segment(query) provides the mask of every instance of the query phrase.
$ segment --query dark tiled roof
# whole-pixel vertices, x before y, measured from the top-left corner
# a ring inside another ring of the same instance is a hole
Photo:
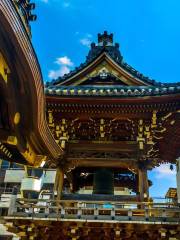
[[[123,61],[123,58],[119,49],[119,44],[117,43],[113,44],[113,36],[111,33],[109,36],[105,30],[104,34],[98,34],[98,44],[93,43],[91,44],[91,48],[86,59],[85,63],[79,64],[81,65],[63,76],[58,78],[59,79],[54,80],[53,79],[51,83],[47,83],[47,86],[54,85],[55,85],[66,80],[82,70],[82,69],[86,67],[91,63],[98,57],[103,53],[106,53],[111,58],[121,67],[135,77],[141,80],[142,81],[154,86],[166,86],[170,84],[167,84],[158,82],[145,76]],[[173,84],[176,85],[178,84]]]
[[[159,96],[173,94],[180,94],[180,86],[162,86],[158,87],[154,86],[132,86],[134,87],[126,86],[109,86],[105,85],[107,86],[50,86],[45,88],[45,91],[46,95],[63,96],[77,96],[86,97],[90,96],[109,97],[135,97],[154,96]]]

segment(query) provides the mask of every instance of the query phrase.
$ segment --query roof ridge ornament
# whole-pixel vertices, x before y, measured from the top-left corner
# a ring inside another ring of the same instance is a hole
[[[107,31],[103,31],[105,32],[102,34],[99,33],[98,36],[98,46],[112,46],[113,44],[113,34],[112,33],[110,34],[109,35]]]
[[[117,43],[114,44],[113,39],[113,34],[108,34],[107,30],[106,32],[105,30],[103,34],[98,33],[98,42],[96,43],[92,42],[91,44],[91,48],[89,52],[87,57],[86,58],[86,64],[90,63],[91,62],[101,54],[102,54],[102,52],[106,53],[113,59],[120,64],[122,62],[123,58],[119,49],[119,44]]]
[[[31,36],[31,30],[29,22],[32,21],[36,21],[37,17],[38,16],[32,13],[32,12],[35,8],[35,3],[32,3],[31,0],[14,0],[14,3],[22,20],[24,25],[25,25],[27,31]]]

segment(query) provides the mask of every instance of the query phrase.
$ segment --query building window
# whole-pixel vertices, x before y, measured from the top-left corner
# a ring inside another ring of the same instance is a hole
[[[5,160],[3,160],[1,165],[1,169],[9,169],[10,165],[10,162],[9,162]]]
[[[24,167],[23,166],[16,163],[13,163],[12,168],[15,169],[24,169]]]

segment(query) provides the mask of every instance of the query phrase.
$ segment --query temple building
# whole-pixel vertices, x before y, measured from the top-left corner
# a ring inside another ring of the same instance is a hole
[[[177,84],[164,84],[151,80],[135,70],[124,62],[119,48],[119,44],[114,44],[112,34],[108,35],[107,32],[98,35],[98,44],[92,43],[91,48],[85,62],[73,71],[49,84],[45,89],[47,105],[47,118],[51,129],[56,140],[64,150],[65,154],[64,158],[65,162],[62,168],[72,186],[72,191],[76,191],[81,187],[92,186],[93,194],[113,194],[116,187],[126,187],[133,190],[136,195],[132,198],[142,201],[149,196],[149,187],[150,183],[147,178],[147,171],[163,163],[174,163],[179,153],[179,143],[177,139],[179,136],[178,128],[179,124],[179,94],[180,86]]]
[[[179,168],[180,146],[180,83],[161,83],[147,77],[133,68],[124,61],[119,44],[114,42],[114,36],[106,31],[98,35],[97,42],[92,44],[84,63],[67,74],[43,85],[43,80],[37,57],[31,42],[31,35],[30,22],[37,19],[33,12],[35,5],[28,0],[1,0],[0,5],[0,142],[0,197],[0,207],[1,223],[18,239],[47,240],[51,239],[68,240],[101,240],[115,240],[120,239],[125,240],[160,239],[175,240],[180,239],[180,175]],[[149,190],[153,183],[148,178],[148,172],[164,163],[170,163],[170,167],[177,163],[177,189],[169,188],[164,202],[155,202],[149,194]],[[13,239],[9,234],[9,238],[2,235],[2,239]]]

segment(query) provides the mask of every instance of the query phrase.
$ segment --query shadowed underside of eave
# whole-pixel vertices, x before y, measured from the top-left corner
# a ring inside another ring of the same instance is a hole
[[[10,69],[7,76],[0,77],[1,85],[0,91],[8,110],[5,118],[6,122],[10,122],[8,129],[4,135],[3,140],[1,134],[1,144],[3,144],[1,151],[3,158],[12,161],[24,163],[37,166],[41,164],[41,161],[47,157],[53,159],[58,159],[62,153],[62,150],[58,144],[56,144],[55,140],[46,122],[44,94],[42,76],[38,61],[30,40],[29,36],[20,16],[13,2],[9,0],[2,0],[0,3],[0,22],[2,34],[0,40],[0,50],[4,60]],[[5,130],[2,126],[1,130]],[[3,105],[1,108],[5,108]]]

